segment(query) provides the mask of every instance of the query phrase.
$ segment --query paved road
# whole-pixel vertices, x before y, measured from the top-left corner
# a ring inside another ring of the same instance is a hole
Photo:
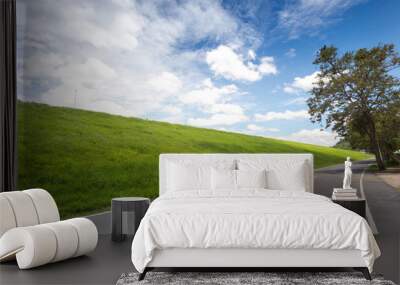
[[[375,236],[381,250],[382,254],[375,264],[375,271],[379,273],[384,274],[385,278],[392,280],[397,283],[400,283],[400,192],[384,182],[378,177],[367,170],[368,165],[374,161],[353,162],[353,168],[352,187],[359,189],[361,195],[360,189],[363,188],[363,194],[368,202],[369,213],[368,221],[373,229],[378,233]],[[331,167],[325,168],[316,171],[314,181],[314,193],[330,197],[334,187],[341,187],[343,178],[344,168],[343,164]]]

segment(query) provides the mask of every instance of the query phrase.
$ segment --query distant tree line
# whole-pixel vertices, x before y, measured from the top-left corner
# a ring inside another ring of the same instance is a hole
[[[319,123],[336,132],[342,137],[339,146],[356,149],[362,149],[375,154],[377,164],[379,169],[385,169],[386,163],[392,160],[397,160],[396,153],[400,148],[400,78],[399,74],[400,58],[393,44],[384,44],[369,49],[363,48],[339,55],[336,46],[324,46],[319,50],[313,63],[319,67],[318,79],[311,92],[311,96],[307,102],[312,122]]]

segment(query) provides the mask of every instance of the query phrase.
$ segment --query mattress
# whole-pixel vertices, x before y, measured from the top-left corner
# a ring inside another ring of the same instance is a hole
[[[156,199],[151,205],[140,225],[132,243],[132,261],[136,269],[141,273],[152,260],[156,250],[177,248],[182,249],[319,249],[346,250],[359,250],[367,267],[372,271],[374,260],[381,254],[367,222],[362,217],[332,202],[329,198],[306,192],[250,189],[233,192],[228,194],[224,193],[219,196],[200,196],[196,193],[186,190],[184,195],[175,193],[167,193]]]

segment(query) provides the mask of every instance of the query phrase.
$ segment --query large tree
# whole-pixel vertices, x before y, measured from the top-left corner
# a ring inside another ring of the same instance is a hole
[[[336,46],[324,46],[319,50],[313,63],[319,66],[318,78],[311,92],[311,96],[307,101],[312,122],[322,123],[331,128],[354,145],[358,143],[363,145],[367,149],[375,154],[379,169],[385,169],[385,160],[399,147],[400,125],[400,80],[395,74],[396,68],[400,67],[400,58],[393,44],[386,44],[377,46],[369,49],[363,48],[353,52],[349,52],[339,55]],[[355,141],[358,137],[359,141]]]

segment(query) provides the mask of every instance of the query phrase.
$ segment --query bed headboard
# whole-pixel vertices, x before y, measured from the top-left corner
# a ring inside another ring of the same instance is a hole
[[[208,162],[212,165],[212,162],[232,160],[232,165],[235,160],[245,159],[248,160],[253,160],[261,159],[271,161],[272,164],[274,161],[278,162],[283,160],[288,161],[301,162],[305,162],[306,187],[306,191],[313,193],[314,172],[313,163],[313,154],[268,154],[264,153],[260,154],[222,154],[216,153],[218,154],[160,154],[159,161],[159,194],[161,195],[166,192],[166,169],[168,161],[185,162],[204,164]]]

